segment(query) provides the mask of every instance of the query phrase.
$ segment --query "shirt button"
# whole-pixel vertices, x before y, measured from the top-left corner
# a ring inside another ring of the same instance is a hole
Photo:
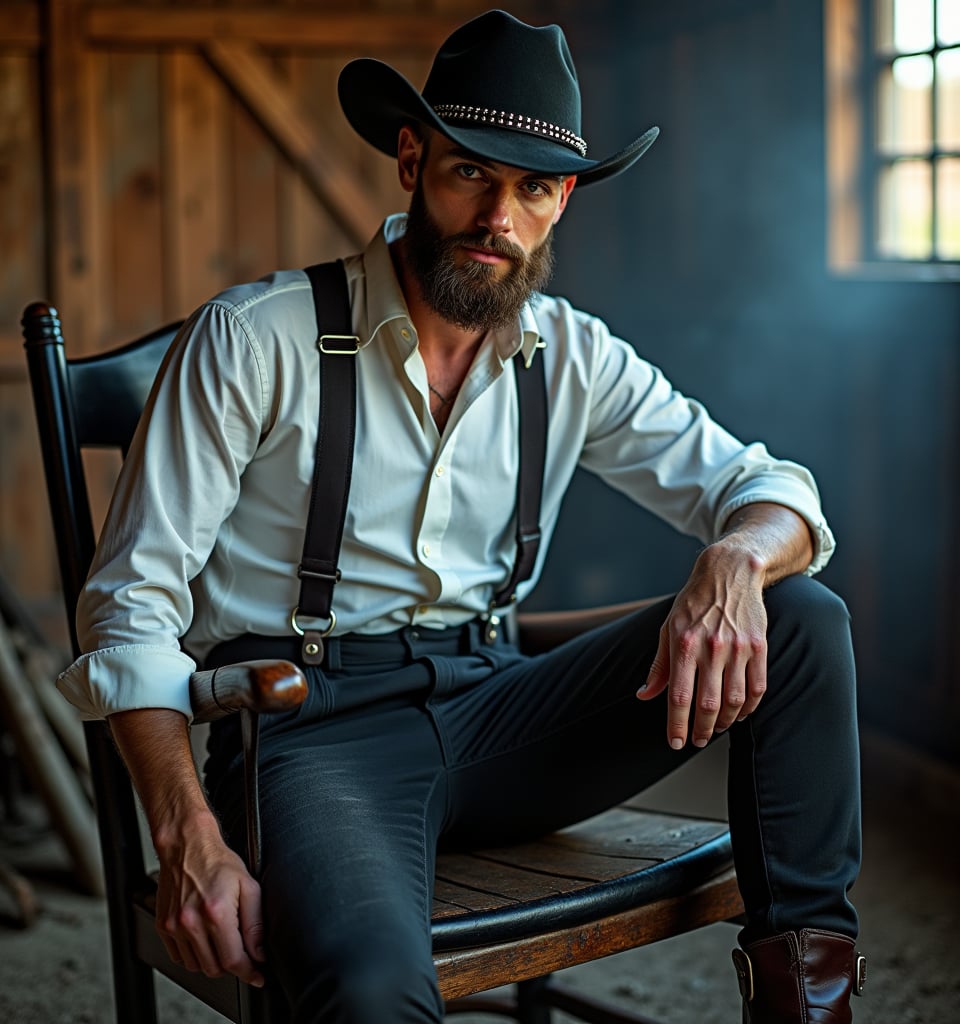
[[[421,605],[418,609],[419,614],[423,615],[427,614],[429,610],[429,606]]]
[[[411,337],[411,333],[408,329],[404,328],[400,330],[401,337],[405,340],[409,340]]]
[[[422,549],[422,554],[426,557],[430,556],[430,544],[423,544]]]
[[[443,465],[438,465],[435,471],[437,477],[441,477],[445,474],[445,469]]]

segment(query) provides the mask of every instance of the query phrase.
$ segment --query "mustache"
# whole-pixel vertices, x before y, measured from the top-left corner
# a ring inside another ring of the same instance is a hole
[[[448,237],[445,242],[452,247],[464,246],[481,250],[510,259],[515,263],[522,263],[527,255],[520,246],[500,236],[487,233],[480,235],[463,232]]]

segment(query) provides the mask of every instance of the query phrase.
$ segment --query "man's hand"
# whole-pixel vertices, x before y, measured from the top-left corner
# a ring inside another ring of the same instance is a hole
[[[678,595],[660,632],[658,648],[648,678],[636,696],[648,701],[666,690],[668,695],[667,739],[673,749],[682,749],[687,740],[693,710],[692,743],[702,748],[716,732],[722,732],[754,711],[762,699],[767,683],[767,621],[762,589],[793,573],[802,572],[810,563],[813,553],[811,534],[804,520],[791,510],[775,504],[759,503],[747,506],[734,513],[723,536],[699,555],[688,582]]]
[[[154,839],[161,865],[156,914],[156,926],[171,959],[192,971],[201,971],[211,978],[229,972],[247,983],[260,987],[265,981],[256,963],[264,961],[262,938],[263,932],[259,885],[248,873],[241,859],[225,845],[213,815],[208,815],[194,821],[179,835],[159,835]]]
[[[680,591],[660,632],[658,649],[645,686],[637,693],[641,700],[651,699],[667,689],[668,695],[667,739],[673,749],[680,749],[686,744],[692,704],[696,699],[691,742],[698,747],[705,746],[715,732],[723,731],[755,710],[766,690],[766,614],[762,597],[762,573],[748,563],[723,571],[714,565],[715,557],[700,557],[686,586]]]

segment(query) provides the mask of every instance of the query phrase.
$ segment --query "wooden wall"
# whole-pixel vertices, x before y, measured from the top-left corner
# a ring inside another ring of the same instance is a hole
[[[112,0],[5,0],[0,7],[0,548],[0,572],[31,602],[56,601],[56,569],[19,331],[21,309],[36,298],[54,302],[62,314],[68,348],[72,353],[90,353],[182,317],[217,289],[284,266],[298,266],[353,251],[374,232],[383,214],[406,206],[391,161],[378,155],[349,128],[336,101],[335,82],[342,64],[356,55],[380,56],[421,85],[438,44],[456,25],[491,5],[475,0],[237,0],[215,3]],[[513,12],[534,22],[561,20],[569,30],[576,22],[573,1],[512,3]],[[116,469],[109,461],[96,471],[103,478],[95,500],[102,508]],[[587,46],[594,31],[574,29]]]

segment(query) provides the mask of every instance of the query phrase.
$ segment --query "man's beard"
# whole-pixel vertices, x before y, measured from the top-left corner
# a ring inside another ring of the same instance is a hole
[[[554,264],[552,226],[546,240],[529,255],[517,245],[497,235],[461,233],[444,237],[427,209],[419,179],[411,199],[405,238],[405,252],[409,267],[427,304],[446,321],[465,330],[475,331],[500,328],[516,321],[521,310],[535,292],[541,291],[550,279]],[[504,276],[499,276],[498,267],[471,259],[459,264],[456,258],[459,248],[466,245],[479,247],[511,260],[512,264]]]

